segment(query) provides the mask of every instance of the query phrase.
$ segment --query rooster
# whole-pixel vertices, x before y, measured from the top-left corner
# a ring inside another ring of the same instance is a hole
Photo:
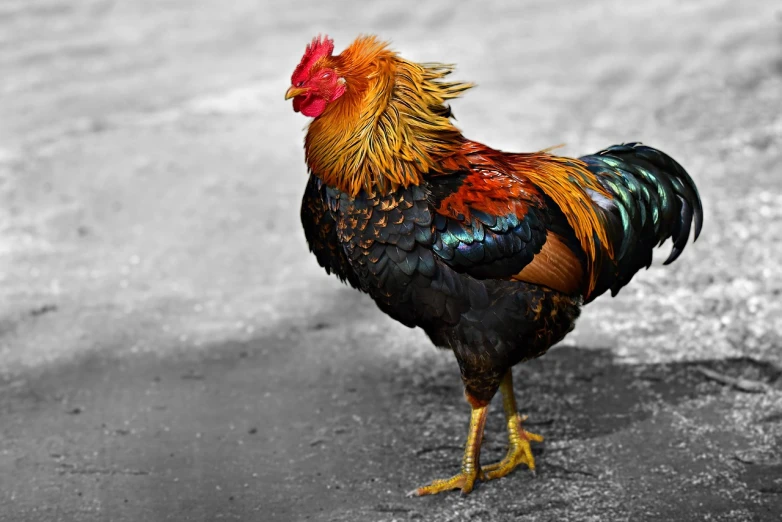
[[[293,109],[312,119],[304,143],[310,175],[302,201],[301,218],[308,246],[323,269],[370,296],[382,311],[408,327],[421,327],[437,347],[452,350],[458,363],[471,416],[460,472],[451,478],[436,480],[410,493],[421,496],[456,489],[469,494],[476,481],[503,477],[520,465],[536,470],[530,444],[544,439],[524,429],[514,396],[511,367],[542,355],[574,328],[581,306],[610,290],[613,296],[643,267],[650,267],[653,249],[670,237],[673,245],[666,264],[675,260],[685,247],[694,220],[694,241],[702,227],[702,207],[696,187],[687,172],[667,154],[636,142],[617,145],[578,159],[555,156],[547,152],[506,153],[465,138],[454,125],[448,103],[473,85],[445,80],[453,67],[437,63],[415,63],[401,57],[374,36],[361,36],[336,57],[332,39],[317,37],[307,46],[284,98],[293,100]],[[499,389],[502,395],[509,447],[502,461],[481,466],[479,456],[489,402]]]

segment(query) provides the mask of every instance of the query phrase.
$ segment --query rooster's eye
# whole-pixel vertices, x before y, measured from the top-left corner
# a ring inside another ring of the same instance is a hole
[[[303,86],[304,82],[305,81],[301,81],[296,84],[296,87],[300,87]]]
[[[326,72],[322,74],[321,78],[324,79],[329,79],[331,77],[331,73],[330,72]]]

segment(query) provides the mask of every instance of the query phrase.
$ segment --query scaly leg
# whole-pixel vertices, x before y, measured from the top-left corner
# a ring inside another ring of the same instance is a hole
[[[513,389],[512,374],[510,368],[503,378],[500,388],[502,394],[504,411],[507,423],[509,446],[507,454],[500,462],[485,466],[481,469],[480,478],[485,481],[505,476],[520,464],[525,464],[534,474],[535,468],[535,462],[531,452],[530,441],[543,442],[543,436],[528,432],[521,427],[521,423],[528,418],[518,413]]]
[[[469,430],[462,462],[461,472],[448,479],[435,480],[429,485],[418,488],[408,493],[408,496],[420,496],[434,494],[453,489],[461,489],[462,494],[467,494],[472,491],[475,481],[478,476],[480,468],[479,458],[485,423],[489,404],[478,401],[466,394],[472,408]]]

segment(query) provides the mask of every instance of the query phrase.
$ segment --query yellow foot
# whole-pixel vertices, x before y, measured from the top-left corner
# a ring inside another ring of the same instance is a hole
[[[418,488],[407,493],[407,497],[414,496],[419,496],[436,494],[445,491],[456,489],[461,489],[462,494],[465,495],[469,493],[473,490],[474,484],[477,478],[477,473],[468,474],[463,472],[448,479],[435,480],[429,485]]]
[[[527,419],[527,416],[522,416],[517,413],[508,420],[509,446],[507,454],[500,462],[481,467],[480,480],[490,480],[502,477],[508,474],[521,464],[525,464],[534,474],[535,468],[535,461],[531,451],[530,441],[539,442],[543,442],[543,437],[525,430],[521,427],[521,423]]]

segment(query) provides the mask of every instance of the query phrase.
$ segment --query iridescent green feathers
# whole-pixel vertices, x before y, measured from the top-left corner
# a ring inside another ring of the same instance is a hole
[[[673,159],[661,151],[638,143],[630,143],[610,147],[593,155],[580,158],[612,197],[611,201],[595,196],[595,202],[605,209],[607,215],[611,218],[607,224],[616,254],[611,263],[616,273],[604,271],[590,300],[609,288],[614,295],[627,283],[638,270],[651,264],[653,249],[671,237],[673,246],[665,265],[673,262],[682,252],[688,240],[693,220],[695,225],[693,238],[697,239],[702,228],[703,210],[696,186],[686,171]]]

